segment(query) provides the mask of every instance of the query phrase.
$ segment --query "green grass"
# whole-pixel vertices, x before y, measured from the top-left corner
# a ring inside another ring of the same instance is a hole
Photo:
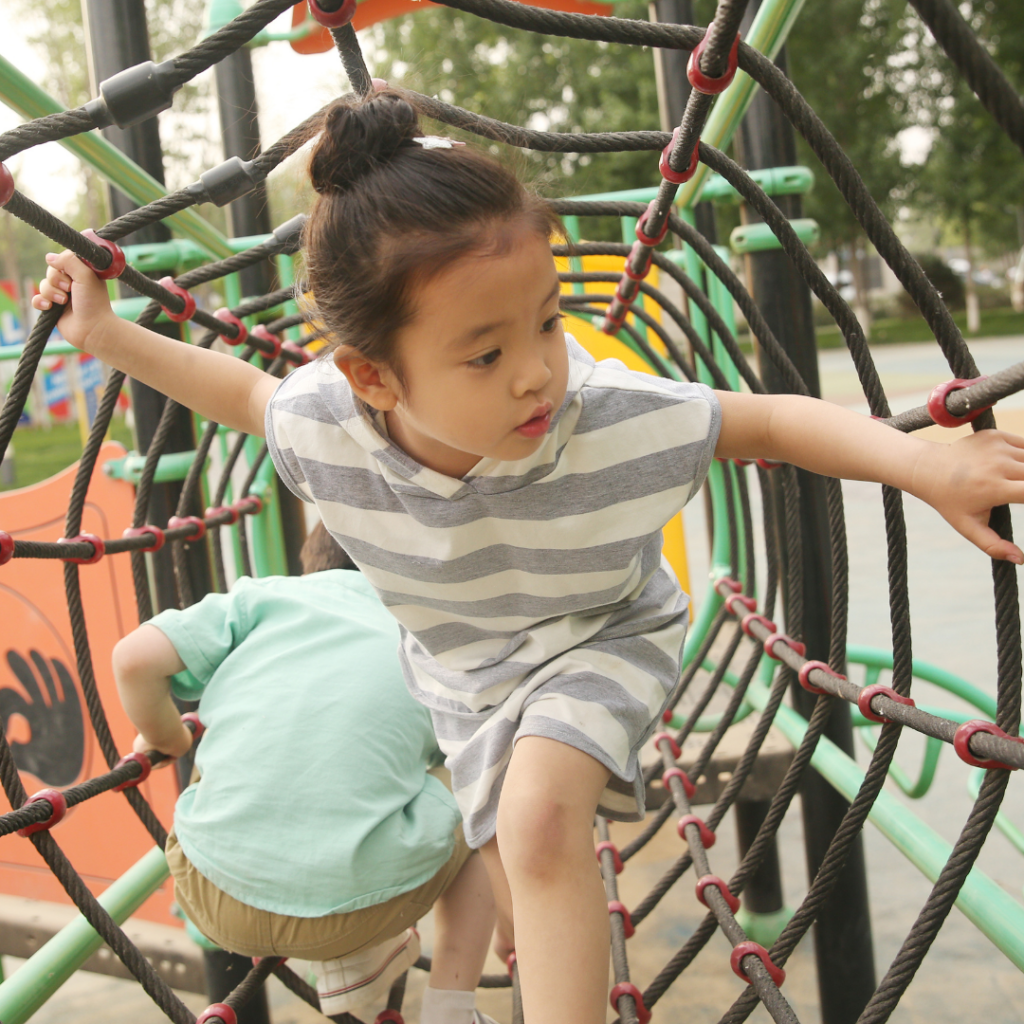
[[[13,441],[15,473],[13,482],[9,484],[0,483],[0,491],[29,486],[56,474],[78,460],[81,454],[80,432],[77,423],[53,425],[49,430],[36,427],[20,428],[16,430]],[[110,437],[120,442],[130,449],[133,445],[131,433],[126,426],[123,417],[115,417],[111,424]]]
[[[926,323],[918,317],[910,318],[881,318],[873,322],[869,341],[871,345],[931,341],[934,337]],[[1024,313],[1018,313],[1008,307],[989,310],[983,310],[981,314],[981,329],[974,337],[986,337],[1024,334]],[[828,327],[819,327],[816,332],[819,348],[841,348],[845,343],[838,328],[833,325]],[[967,339],[966,312],[961,310],[952,315],[954,320]]]

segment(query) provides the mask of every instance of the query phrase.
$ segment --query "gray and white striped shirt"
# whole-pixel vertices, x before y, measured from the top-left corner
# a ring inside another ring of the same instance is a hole
[[[565,695],[560,709],[546,704],[548,715],[565,720],[549,730],[557,736],[584,732],[598,752],[587,748],[623,780],[634,781],[636,752],[677,677],[689,602],[661,555],[661,529],[700,488],[713,455],[720,424],[719,402],[705,385],[669,381],[631,371],[614,359],[597,363],[569,336],[569,392],[539,450],[516,463],[484,458],[461,480],[422,467],[389,440],[382,416],[354,398],[344,377],[329,360],[318,360],[284,379],[267,409],[268,446],[280,476],[301,499],[315,502],[327,528],[354,560],[402,626],[402,662],[411,692],[433,711],[439,742],[447,755],[472,844],[469,815],[495,803],[492,785],[503,772],[523,709],[523,690],[502,715],[504,740],[474,744],[477,733],[517,690],[553,686],[555,676],[574,675],[558,664],[582,647],[588,649],[587,677],[608,675],[637,707],[628,713],[593,685],[584,697]],[[597,721],[580,703],[604,705],[606,721]],[[623,717],[636,719],[620,736]],[[597,657],[606,643],[616,650]],[[459,758],[473,763],[455,771]],[[630,682],[631,666],[641,681]]]

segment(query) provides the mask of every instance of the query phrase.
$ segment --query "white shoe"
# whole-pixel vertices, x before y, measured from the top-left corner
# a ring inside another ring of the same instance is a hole
[[[385,1003],[393,982],[417,961],[420,954],[420,939],[415,929],[410,928],[397,937],[348,957],[310,962],[317,979],[317,990],[323,1015],[330,1016],[348,1013],[358,1017],[369,1015],[371,1019]]]

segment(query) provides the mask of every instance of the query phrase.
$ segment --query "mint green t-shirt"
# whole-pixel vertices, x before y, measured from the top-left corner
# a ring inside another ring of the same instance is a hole
[[[317,917],[378,904],[427,882],[450,857],[460,817],[453,796],[426,770],[441,760],[427,711],[409,696],[398,661],[399,628],[360,573],[352,570],[330,570],[302,577],[241,578],[227,595],[212,594],[184,611],[168,610],[150,620],[173,644],[188,669],[174,678],[175,695],[200,702],[199,716],[207,729],[195,756],[202,780],[182,792],[175,809],[175,832],[185,855],[204,876],[231,896],[251,906],[283,915]]]

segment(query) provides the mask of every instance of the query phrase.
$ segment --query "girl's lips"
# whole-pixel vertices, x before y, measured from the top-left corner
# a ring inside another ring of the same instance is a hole
[[[542,414],[534,416],[529,420],[517,427],[516,431],[526,438],[534,438],[542,436],[548,431],[551,423],[551,409],[550,405]]]

